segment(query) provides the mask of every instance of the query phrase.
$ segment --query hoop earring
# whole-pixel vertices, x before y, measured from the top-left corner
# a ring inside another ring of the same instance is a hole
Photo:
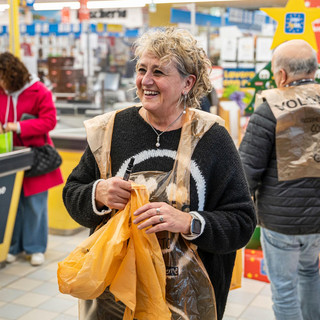
[[[184,102],[183,113],[184,114],[186,114],[186,110],[187,106],[186,105],[187,97],[187,93],[183,93]]]

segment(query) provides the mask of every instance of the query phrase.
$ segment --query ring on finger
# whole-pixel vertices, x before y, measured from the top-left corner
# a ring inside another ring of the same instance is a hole
[[[160,216],[159,219],[159,220],[161,224],[164,220],[163,216]]]
[[[156,208],[156,214],[159,215],[161,211],[160,208]]]

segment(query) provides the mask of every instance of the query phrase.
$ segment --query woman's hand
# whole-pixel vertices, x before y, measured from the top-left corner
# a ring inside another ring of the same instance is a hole
[[[95,192],[95,196],[97,208],[100,209],[104,206],[106,206],[111,209],[116,209],[120,210],[124,209],[130,197],[131,191],[131,182],[123,180],[122,178],[117,177],[114,177],[98,182]]]
[[[147,234],[153,233],[165,230],[176,233],[179,232],[185,234],[190,234],[190,226],[192,218],[190,214],[179,210],[174,208],[166,203],[162,202],[153,202],[145,205],[140,208],[134,212],[135,219],[132,223],[139,224],[137,229],[143,229],[148,228],[146,231]]]
[[[18,127],[17,123],[12,122],[8,122],[5,127],[5,132],[7,132],[11,131],[16,132]]]

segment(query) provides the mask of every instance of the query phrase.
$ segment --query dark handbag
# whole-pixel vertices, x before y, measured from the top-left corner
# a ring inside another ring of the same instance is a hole
[[[25,177],[33,177],[45,174],[55,170],[61,165],[62,161],[61,157],[55,148],[48,144],[38,147],[32,147],[33,157],[33,164],[29,170],[25,171]]]
[[[47,143],[47,136],[45,135],[46,144],[42,146],[36,147],[32,147],[33,159],[33,163],[30,169],[25,171],[24,177],[33,177],[42,175],[48,173],[57,169],[61,165],[62,161],[61,157],[55,148]],[[23,113],[20,119],[22,121],[36,118],[36,116],[27,113]],[[23,143],[19,135],[18,137],[23,145]]]

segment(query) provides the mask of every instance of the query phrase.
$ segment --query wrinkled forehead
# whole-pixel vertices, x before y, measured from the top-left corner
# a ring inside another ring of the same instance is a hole
[[[176,60],[173,55],[165,55],[161,57],[160,57],[154,52],[150,50],[145,50],[145,52],[144,50],[139,58],[138,56],[137,65],[146,64],[152,64],[157,66],[161,68],[170,68],[175,67],[176,69]]]

